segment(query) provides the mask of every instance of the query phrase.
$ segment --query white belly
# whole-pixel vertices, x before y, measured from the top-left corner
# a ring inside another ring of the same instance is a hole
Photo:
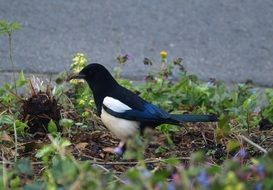
[[[117,118],[109,114],[102,108],[101,117],[102,121],[107,128],[116,136],[123,141],[125,141],[139,131],[139,122],[127,120],[119,118]]]

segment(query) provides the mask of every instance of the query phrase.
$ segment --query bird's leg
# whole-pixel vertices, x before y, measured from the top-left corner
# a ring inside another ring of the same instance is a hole
[[[114,147],[114,152],[117,156],[117,160],[119,160],[123,155],[126,149],[126,143],[122,141],[121,141],[117,147],[115,149]]]
[[[106,152],[109,152],[113,154],[116,154],[117,155],[117,159],[121,158],[124,153],[126,149],[126,143],[123,141],[121,141],[118,146],[114,148],[109,147],[102,149]]]
[[[114,152],[119,155],[121,155],[125,152],[126,146],[125,142],[121,141],[117,147],[115,149],[114,147]]]

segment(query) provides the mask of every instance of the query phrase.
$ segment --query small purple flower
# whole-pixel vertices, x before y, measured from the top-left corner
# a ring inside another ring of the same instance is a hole
[[[151,74],[149,74],[145,76],[144,79],[146,82],[154,82],[155,80],[154,76]]]
[[[256,169],[258,174],[260,177],[264,177],[265,175],[265,169],[264,165],[260,164],[259,164]]]
[[[131,180],[127,179],[123,181],[126,185],[131,185],[132,184]]]
[[[133,59],[133,55],[131,53],[127,53],[129,54],[126,54],[128,60],[132,60]]]
[[[178,184],[179,183],[181,182],[181,178],[179,174],[178,173],[174,173],[172,176],[173,181]]]
[[[262,190],[263,189],[263,185],[260,181],[260,183],[255,184],[254,189],[255,190]]]
[[[234,158],[245,158],[247,155],[247,153],[245,149],[243,148],[242,148],[235,154]]]
[[[198,182],[205,187],[208,187],[210,182],[209,178],[205,170],[202,170],[198,176],[197,179]]]
[[[162,182],[158,182],[160,183],[157,183],[154,189],[157,190],[161,190],[163,185],[162,186]]]
[[[176,184],[174,182],[170,182],[168,185],[167,190],[176,190]]]
[[[245,158],[247,155],[247,153],[245,149],[243,148],[241,148],[239,152],[239,156],[243,158]]]

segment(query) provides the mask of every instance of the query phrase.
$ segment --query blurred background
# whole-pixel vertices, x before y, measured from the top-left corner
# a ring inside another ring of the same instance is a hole
[[[130,59],[123,69],[123,76],[133,79],[142,79],[147,72],[147,68],[143,64],[143,59],[147,57],[156,61],[160,60],[159,52],[163,50],[167,51],[169,60],[179,57],[183,57],[183,63],[187,71],[198,76],[205,81],[214,78],[228,82],[245,82],[249,80],[260,86],[273,86],[273,0],[258,1],[252,0],[210,0],[202,1],[180,0],[167,1],[161,0],[135,0],[131,1],[117,0],[106,0],[102,1],[88,0],[59,0],[51,1],[29,0],[24,1],[16,0],[11,1],[0,0],[0,20],[4,20],[21,23],[23,27],[20,31],[15,32],[13,36],[13,45],[14,61],[17,71],[24,70],[25,73],[55,74],[61,71],[68,70],[73,55],[78,52],[86,53],[90,62],[99,62],[112,69],[117,65],[116,56],[128,54]],[[1,81],[8,79],[11,68],[8,58],[8,36],[0,36],[0,75]],[[156,69],[160,66],[155,65],[152,69]]]

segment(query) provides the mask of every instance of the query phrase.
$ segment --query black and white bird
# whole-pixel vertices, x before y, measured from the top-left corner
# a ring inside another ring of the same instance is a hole
[[[162,109],[148,102],[129,90],[119,85],[117,81],[112,76],[108,70],[102,65],[97,63],[93,63],[88,65],[80,71],[80,73],[72,77],[74,79],[83,79],[87,82],[93,93],[95,104],[97,109],[97,113],[100,117],[104,125],[117,137],[121,140],[119,146],[113,151],[120,156],[124,152],[127,139],[135,135],[138,131],[142,130],[146,127],[151,127],[153,128],[161,124],[169,124],[180,125],[185,122],[213,122],[217,121],[217,117],[213,115],[194,115],[186,114],[180,115],[168,113]]]

